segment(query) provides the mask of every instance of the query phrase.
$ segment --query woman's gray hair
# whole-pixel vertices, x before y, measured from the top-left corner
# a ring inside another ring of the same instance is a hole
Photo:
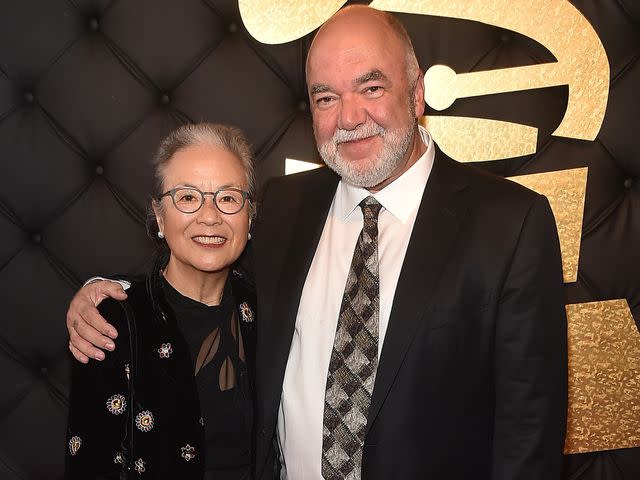
[[[154,175],[153,198],[157,199],[163,192],[164,168],[176,153],[190,147],[204,145],[210,145],[223,148],[237,157],[241,162],[246,173],[247,181],[247,189],[251,198],[255,198],[255,180],[254,155],[250,144],[242,131],[238,128],[221,124],[203,122],[182,125],[166,136],[160,144],[153,161]]]

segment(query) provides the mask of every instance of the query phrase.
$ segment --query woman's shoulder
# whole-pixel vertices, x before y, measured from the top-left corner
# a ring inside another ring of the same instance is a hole
[[[128,321],[128,312],[139,310],[145,302],[147,298],[145,283],[144,279],[134,279],[129,282],[130,286],[126,289],[127,299],[122,301],[111,298],[106,298],[98,305],[97,309],[102,316],[118,330],[120,325],[126,325]]]
[[[253,321],[253,318],[249,319],[248,316],[255,317],[256,305],[257,300],[256,296],[255,285],[252,278],[247,273],[240,269],[233,269],[231,276],[231,286],[236,305],[239,309],[242,316],[241,320],[246,321]]]
[[[232,269],[230,276],[230,280],[234,296],[238,297],[238,296],[251,298],[255,299],[256,296],[255,283],[251,274],[247,270],[237,267]]]

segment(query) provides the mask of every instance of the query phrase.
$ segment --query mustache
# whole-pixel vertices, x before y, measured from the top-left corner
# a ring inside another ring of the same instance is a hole
[[[378,135],[383,136],[387,130],[376,123],[372,122],[360,126],[353,130],[348,130],[337,128],[332,138],[333,143],[337,145],[346,142],[359,140]]]

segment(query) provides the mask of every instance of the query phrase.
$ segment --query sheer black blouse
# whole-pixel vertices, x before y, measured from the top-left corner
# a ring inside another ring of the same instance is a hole
[[[190,350],[200,403],[200,409],[205,431],[205,469],[212,478],[225,480],[249,478],[251,447],[252,406],[243,341],[239,327],[232,290],[228,281],[220,305],[208,306],[184,296],[176,290],[162,277],[161,285],[167,305],[172,309],[177,325]]]

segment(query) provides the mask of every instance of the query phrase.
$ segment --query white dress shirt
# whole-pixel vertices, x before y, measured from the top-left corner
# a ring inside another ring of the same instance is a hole
[[[378,350],[379,356],[382,349],[396,287],[422,196],[433,165],[435,149],[428,132],[420,126],[421,139],[429,147],[413,166],[389,185],[375,193],[340,181],[331,206],[309,271],[303,288],[285,374],[278,416],[277,433],[282,455],[282,479],[294,480],[321,479],[322,434],[326,380],[343,293],[357,239],[363,226],[363,216],[358,204],[369,195],[373,195],[383,207],[379,215],[379,266],[380,288],[379,337]]]

